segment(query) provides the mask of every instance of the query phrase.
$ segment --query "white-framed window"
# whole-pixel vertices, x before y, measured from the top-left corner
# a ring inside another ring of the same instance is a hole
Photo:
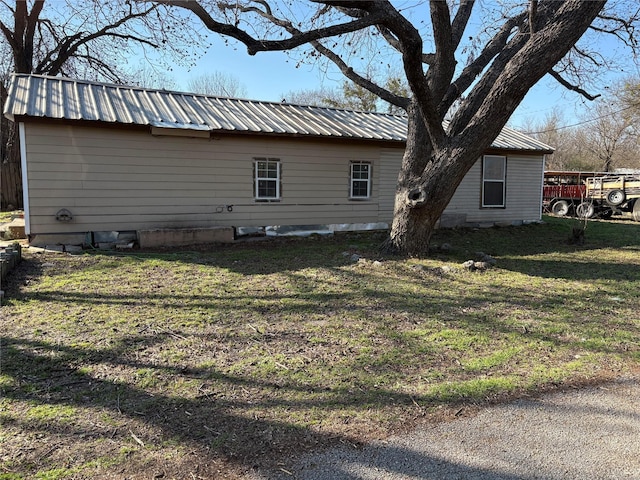
[[[372,173],[371,164],[368,162],[352,162],[350,165],[350,199],[366,199],[371,197],[371,185]]]
[[[486,155],[483,157],[482,170],[482,207],[489,208],[504,208],[506,205],[505,201],[506,173],[506,156]]]
[[[262,157],[258,158],[254,158],[254,191],[255,199],[261,201],[269,201],[280,200],[281,196],[281,166],[280,159],[276,158],[267,158]]]

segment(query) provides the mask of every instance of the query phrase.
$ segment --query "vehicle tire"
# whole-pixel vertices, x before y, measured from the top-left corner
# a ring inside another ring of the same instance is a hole
[[[551,208],[551,211],[554,215],[559,216],[566,216],[569,212],[570,207],[568,202],[564,200],[559,200],[555,202],[554,202]]]
[[[579,218],[584,219],[592,218],[595,213],[595,209],[594,205],[590,202],[584,202],[579,204],[576,208],[576,214]]]
[[[632,213],[634,221],[640,222],[640,198],[635,200]]]
[[[616,189],[611,191],[607,194],[606,199],[608,204],[614,206],[619,206],[625,201],[626,197],[625,192],[619,189]]]

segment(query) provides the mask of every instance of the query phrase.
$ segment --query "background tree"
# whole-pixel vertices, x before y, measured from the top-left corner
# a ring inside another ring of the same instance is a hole
[[[549,73],[565,86],[588,97],[577,76],[579,63],[602,65],[601,57],[591,53],[592,39],[586,38],[582,45],[576,45],[585,33],[611,33],[623,39],[632,34],[638,12],[636,2],[617,2],[605,10],[606,0],[503,2],[504,8],[495,3],[476,2],[472,0],[420,2],[404,9],[386,0],[313,0],[309,2],[245,1],[228,3],[212,1],[155,0],[191,12],[211,31],[243,43],[250,54],[267,51],[287,51],[301,47],[312,58],[322,57],[333,62],[348,79],[408,113],[407,143],[397,184],[393,223],[386,246],[388,250],[414,255],[426,253],[434,227],[465,175],[499,133],[531,87]],[[375,61],[391,64],[398,59],[411,95],[397,94],[366,77],[366,66]],[[445,129],[443,120],[454,103],[463,99]],[[485,19],[484,30],[474,32],[472,19]],[[464,48],[463,39],[473,38],[473,48]],[[410,22],[409,13],[422,16],[421,21]],[[374,48],[367,53],[362,47],[364,39]]]
[[[548,145],[552,146],[555,150],[553,154],[547,156],[545,167],[548,170],[573,170],[579,164],[578,153],[575,140],[575,129],[566,127],[566,122],[562,114],[558,109],[554,109],[551,113],[546,116],[544,120],[537,122],[530,122],[524,126],[522,130],[527,134]]]
[[[585,114],[581,116],[575,125],[567,125],[561,113],[556,109],[541,123],[530,123],[523,128],[525,132],[556,148],[555,153],[547,158],[546,169],[551,170],[614,171],[618,169],[640,169],[640,139],[637,125],[640,118],[640,103],[636,100],[638,79],[628,79],[618,84],[611,85],[607,93],[595,101],[593,107]]]
[[[597,171],[610,172],[616,167],[628,166],[634,151],[637,153],[637,137],[633,134],[632,125],[632,117],[626,114],[618,103],[611,103],[605,99],[597,102],[595,108],[590,111],[583,128],[579,129],[576,138],[576,143],[588,152],[595,162]]]
[[[133,68],[127,73],[132,77],[129,81],[130,83],[144,88],[172,90],[175,91],[180,89],[175,79],[166,69],[150,64],[142,64],[137,68]]]
[[[352,82],[346,80],[342,82],[340,89],[325,87],[314,89],[298,91],[299,92],[291,91],[283,95],[283,99],[290,103],[294,103],[375,112],[383,112],[395,114],[400,114],[405,112],[403,110],[387,102],[368,90]],[[398,95],[407,95],[409,90],[399,77],[395,76],[389,76],[384,83],[388,90],[393,92]]]
[[[204,43],[196,28],[190,27],[190,38],[184,38],[186,18],[175,11],[167,11],[166,7],[127,0],[17,0],[13,1],[0,1],[0,57],[2,61],[0,75],[0,99],[3,105],[7,94],[7,81],[11,73],[28,73],[100,80],[112,82],[136,84],[135,66],[128,65],[129,58],[136,56],[150,59],[154,52],[161,52],[172,60],[194,64]],[[12,164],[11,172],[17,172],[17,177],[11,180],[15,185],[16,198],[5,198],[6,189],[2,189],[2,207],[6,208],[10,202],[15,207],[22,207],[21,179],[19,173],[19,148],[13,125],[2,117],[2,156],[3,172],[9,172],[8,164]],[[3,185],[7,180],[3,174]]]
[[[312,105],[330,107],[335,105],[341,101],[341,92],[337,89],[324,86],[314,89],[309,89],[294,91],[289,91],[282,94],[282,102],[303,105]]]
[[[209,95],[237,98],[243,98],[247,96],[247,87],[235,76],[225,72],[216,71],[190,78],[187,85],[188,91]]]
[[[378,110],[379,97],[365,88],[352,82],[344,81],[342,84],[342,93],[341,98],[333,102],[330,106],[355,110],[374,112]]]

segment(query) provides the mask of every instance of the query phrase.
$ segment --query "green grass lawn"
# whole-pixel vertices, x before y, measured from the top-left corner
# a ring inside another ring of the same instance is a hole
[[[346,234],[328,238],[280,240],[178,252],[91,253],[79,255],[25,253],[25,260],[10,278],[5,303],[0,310],[0,479],[117,478],[153,478],[152,473],[181,478],[230,478],[251,467],[275,466],[289,453],[340,442],[356,443],[492,402],[562,386],[584,384],[608,378],[637,367],[640,356],[640,223],[589,221],[584,245],[568,245],[567,238],[577,220],[545,218],[546,224],[520,227],[437,231],[433,245],[450,244],[451,250],[438,249],[427,259],[384,258],[377,249],[383,238],[378,234]],[[497,258],[497,266],[484,272],[468,272],[459,265],[481,251]]]

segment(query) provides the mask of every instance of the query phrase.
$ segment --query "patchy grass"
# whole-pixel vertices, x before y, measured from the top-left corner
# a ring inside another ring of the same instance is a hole
[[[383,258],[377,251],[382,238],[377,234],[347,235],[321,239],[295,239],[180,252],[95,253],[76,256],[28,253],[7,287],[8,303],[0,311],[0,479],[65,478],[239,477],[247,468],[271,468],[289,454],[341,441],[356,443],[471,407],[565,385],[591,383],[636,367],[640,358],[640,223],[589,221],[584,246],[567,244],[574,220],[549,218],[546,224],[500,229],[439,231],[433,243],[449,243],[452,248],[423,259]],[[459,265],[481,251],[497,258],[497,267],[484,272],[468,272]],[[363,256],[359,263],[351,260],[353,252]]]

